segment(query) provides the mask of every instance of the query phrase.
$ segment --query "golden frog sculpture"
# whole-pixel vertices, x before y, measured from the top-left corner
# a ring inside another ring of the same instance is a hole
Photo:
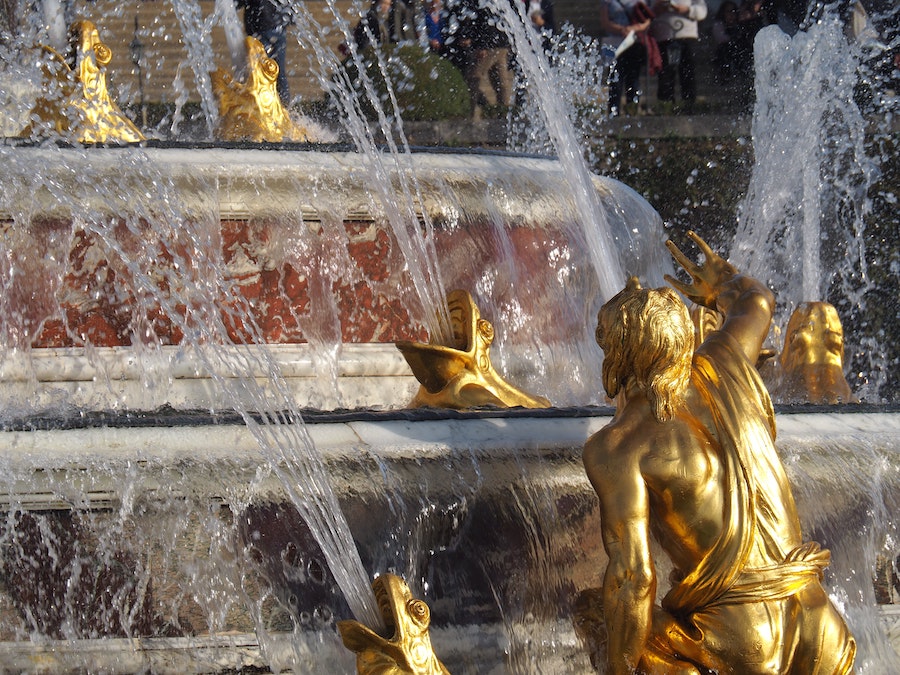
[[[43,89],[46,93],[37,100],[31,114],[32,122],[20,133],[20,137],[43,137],[57,135],[80,143],[135,142],[145,140],[144,136],[111,99],[107,88],[106,69],[112,58],[112,51],[101,41],[96,25],[85,19],[72,24],[69,30],[69,55],[72,65],[61,55],[50,47],[41,47],[47,58],[43,65]]]
[[[454,344],[450,346],[404,341],[396,343],[421,386],[408,407],[437,407],[463,409],[488,406],[537,408],[550,407],[549,399],[527,393],[509,384],[495,372],[490,360],[489,349],[494,337],[494,328],[490,322],[481,318],[479,310],[470,294],[463,290],[454,290],[448,294],[447,300],[452,327]]]
[[[308,131],[296,125],[281,104],[276,85],[279,69],[278,64],[266,54],[264,47],[257,39],[249,36],[244,39],[247,50],[247,77],[245,82],[237,81],[221,68],[211,73],[213,89],[219,100],[220,118],[216,131],[217,139],[229,141],[281,142],[285,141],[308,142],[312,140]]]
[[[360,623],[352,620],[340,621],[337,626],[345,647],[357,654],[357,674],[362,675],[450,675],[433,651],[429,633],[430,609],[424,601],[414,598],[406,582],[396,575],[384,574],[376,578],[372,585],[383,618],[389,630],[393,629],[393,636],[388,640]]]

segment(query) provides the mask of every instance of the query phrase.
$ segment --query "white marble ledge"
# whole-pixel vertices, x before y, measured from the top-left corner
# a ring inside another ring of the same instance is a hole
[[[519,451],[568,449],[579,451],[588,437],[610,422],[609,413],[589,417],[545,416],[490,417],[415,421],[388,419],[313,423],[294,428],[288,426],[277,433],[292,442],[304,442],[308,438],[316,450],[326,456],[351,450],[373,449],[382,454],[415,454],[420,457],[440,454],[448,448],[501,451]],[[150,462],[185,461],[195,463],[224,461],[251,462],[259,461],[260,449],[251,429],[242,424],[188,425],[179,426],[125,427],[103,427],[65,430],[9,431],[0,432],[0,462],[44,468],[107,460]],[[779,441],[847,437],[853,439],[878,438],[900,448],[900,413],[808,413],[778,416]]]
[[[883,435],[900,433],[900,412],[820,412],[808,413],[776,414],[776,425],[779,438],[809,436],[815,437],[864,434]]]
[[[130,347],[52,348],[9,353],[0,365],[0,382],[91,382],[99,380],[139,380],[154,374],[161,374],[173,380],[190,379],[210,379],[210,364],[223,377],[233,377],[236,372],[253,378],[269,378],[274,371],[286,378],[318,378],[333,357],[338,376],[349,378],[367,376],[412,376],[409,366],[393,343],[343,343],[335,356],[318,351],[308,344],[250,345],[235,347],[215,346],[209,353],[200,355],[197,348],[170,346],[139,352]]]

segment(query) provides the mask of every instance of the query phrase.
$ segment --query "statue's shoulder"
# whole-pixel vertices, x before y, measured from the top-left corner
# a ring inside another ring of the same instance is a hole
[[[652,423],[652,417],[649,413],[649,408],[645,411],[636,407],[628,407],[614,418],[610,423],[592,435],[585,445],[585,461],[591,460],[596,463],[619,465],[624,462],[639,461],[648,448],[647,422]]]

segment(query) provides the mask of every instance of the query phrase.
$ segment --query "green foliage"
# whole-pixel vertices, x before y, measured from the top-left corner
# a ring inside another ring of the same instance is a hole
[[[409,121],[435,121],[468,117],[470,113],[470,96],[468,88],[460,71],[447,60],[417,45],[392,46],[380,48],[388,80],[391,84],[403,119]],[[392,110],[387,87],[373,47],[362,52],[361,57],[366,65],[366,73],[371,82],[384,110],[390,114]],[[375,107],[360,81],[356,65],[351,58],[344,61],[344,67],[359,96],[364,113],[368,116],[375,117]]]

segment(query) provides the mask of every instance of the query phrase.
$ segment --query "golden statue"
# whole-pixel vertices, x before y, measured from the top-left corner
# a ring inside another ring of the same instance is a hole
[[[787,327],[784,348],[780,357],[780,370],[777,386],[772,389],[777,401],[784,403],[800,403],[831,404],[857,402],[843,373],[844,342],[842,325],[836,309],[826,302],[807,302],[798,306],[791,316]]]
[[[337,626],[345,646],[357,654],[357,674],[362,675],[448,675],[448,671],[434,653],[429,635],[430,609],[424,601],[414,598],[407,584],[400,577],[390,574],[384,574],[375,579],[372,585],[382,615],[389,630],[393,629],[393,636],[389,639],[384,638],[359,622],[350,620],[338,622]]]
[[[724,317],[717,311],[697,304],[691,303],[690,314],[694,327],[694,341],[695,347],[701,345],[705,340],[707,336],[721,327]],[[776,354],[775,350],[768,348],[761,348],[756,367],[761,373],[769,367],[770,361]]]
[[[685,305],[673,289],[642,289],[635,278],[599,311],[596,338],[604,353],[603,384],[618,406],[613,421],[586,442],[583,458],[588,476],[599,498],[602,537],[609,560],[601,589],[585,593],[576,604],[576,625],[589,643],[594,661],[605,657],[608,674],[657,673],[827,674],[851,672],[857,645],[820,582],[831,555],[813,542],[804,543],[791,489],[775,446],[774,412],[755,365],[773,317],[774,297],[764,284],[740,273],[693,233],[689,234],[705,256],[705,263],[696,266],[668,241],[673,256],[693,280],[688,284],[666,279],[690,300],[720,312],[725,321],[694,351],[694,328]],[[656,606],[657,577],[650,547],[651,531],[673,564],[672,587]]]
[[[246,140],[258,142],[281,142],[285,141],[308,142],[312,140],[308,132],[294,123],[281,103],[276,86],[279,68],[275,60],[268,57],[262,44],[255,38],[247,35],[245,42],[247,49],[247,77],[245,82],[236,81],[221,68],[211,73],[213,89],[218,98],[220,119],[215,136],[221,140],[233,141]]]
[[[42,48],[48,58],[43,65],[43,90],[49,93],[38,99],[31,113],[32,122],[20,133],[21,137],[57,135],[82,143],[135,142],[145,140],[144,136],[111,99],[107,88],[106,69],[112,58],[112,53],[108,46],[101,42],[96,26],[90,21],[83,20],[73,23],[69,30],[69,54],[72,66],[58,52],[47,46]]]
[[[496,373],[490,361],[489,350],[494,337],[494,326],[482,317],[470,294],[462,289],[449,292],[447,300],[453,335],[453,344],[449,346],[402,341],[396,343],[421,386],[409,407],[437,407],[463,409],[486,406],[539,408],[551,406],[546,398],[531,395],[512,386]]]

